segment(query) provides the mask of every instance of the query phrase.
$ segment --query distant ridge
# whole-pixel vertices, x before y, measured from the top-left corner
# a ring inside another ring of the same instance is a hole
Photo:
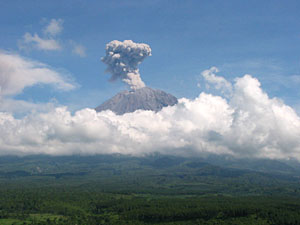
[[[142,88],[131,91],[127,90],[119,93],[99,106],[94,109],[98,112],[106,110],[110,110],[114,112],[119,115],[125,114],[126,113],[133,112],[140,109],[145,110],[150,110],[155,112],[160,111],[163,107],[176,105],[178,101],[176,97],[161,90],[157,90],[147,87]]]

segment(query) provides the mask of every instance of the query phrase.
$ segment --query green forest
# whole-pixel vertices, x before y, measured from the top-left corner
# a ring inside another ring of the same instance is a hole
[[[209,159],[199,159],[174,157],[157,155],[139,158],[118,155],[104,156],[76,156],[54,157],[47,156],[7,157],[0,157],[0,225],[17,224],[86,224],[90,225],[97,224],[231,224],[278,224],[287,225],[300,224],[300,188],[297,164],[293,165],[282,162],[274,161],[257,162],[264,167],[256,166],[257,161],[229,161],[221,158]]]

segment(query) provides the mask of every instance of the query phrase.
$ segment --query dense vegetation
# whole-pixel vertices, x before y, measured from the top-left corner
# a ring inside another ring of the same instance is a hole
[[[44,188],[45,189],[15,190],[1,190],[0,217],[0,224],[7,224],[43,224],[149,224],[283,224],[300,224],[300,198],[276,197],[241,197],[209,196],[175,196],[171,197],[150,195],[146,196],[141,196],[133,194],[113,194],[97,192],[75,191],[68,188],[63,189],[61,188],[56,189]]]
[[[237,162],[229,163],[235,167],[224,166],[227,162],[223,161],[223,166],[213,164],[207,159],[186,159],[177,157],[155,156],[143,158],[137,158],[121,156],[63,157],[34,156],[25,158],[11,157],[0,157],[0,224],[99,224],[284,224],[300,224],[300,187],[297,167],[290,167],[281,162],[266,162],[263,169],[237,168]]]

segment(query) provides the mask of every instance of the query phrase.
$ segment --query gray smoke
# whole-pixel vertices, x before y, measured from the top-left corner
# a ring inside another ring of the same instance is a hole
[[[110,42],[106,46],[106,55],[101,60],[108,66],[106,71],[111,73],[112,77],[109,79],[112,81],[120,79],[129,85],[132,90],[135,90],[146,86],[141,79],[139,71],[138,66],[147,56],[151,56],[151,49],[149,45],[142,43],[135,43],[130,40],[119,41],[115,40]]]

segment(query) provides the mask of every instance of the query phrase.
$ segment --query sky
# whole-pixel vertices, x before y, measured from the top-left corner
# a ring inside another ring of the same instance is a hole
[[[62,154],[124,153],[140,155],[156,150],[168,154],[186,154],[205,153],[230,154],[243,157],[290,158],[300,159],[300,100],[300,5],[299,1],[266,1],[214,0],[208,1],[190,0],[186,1],[174,0],[85,1],[75,0],[55,1],[14,0],[0,2],[0,135],[0,154],[29,154],[33,153]],[[178,105],[164,110],[159,113],[137,112],[119,117],[110,112],[96,113],[91,110],[119,92],[132,87],[120,79],[111,80],[107,63],[103,62],[107,44],[115,40],[122,42],[126,40],[149,46],[151,52],[137,64],[139,68],[138,75],[146,86],[164,90],[180,99]],[[153,121],[161,121],[160,125]]]

